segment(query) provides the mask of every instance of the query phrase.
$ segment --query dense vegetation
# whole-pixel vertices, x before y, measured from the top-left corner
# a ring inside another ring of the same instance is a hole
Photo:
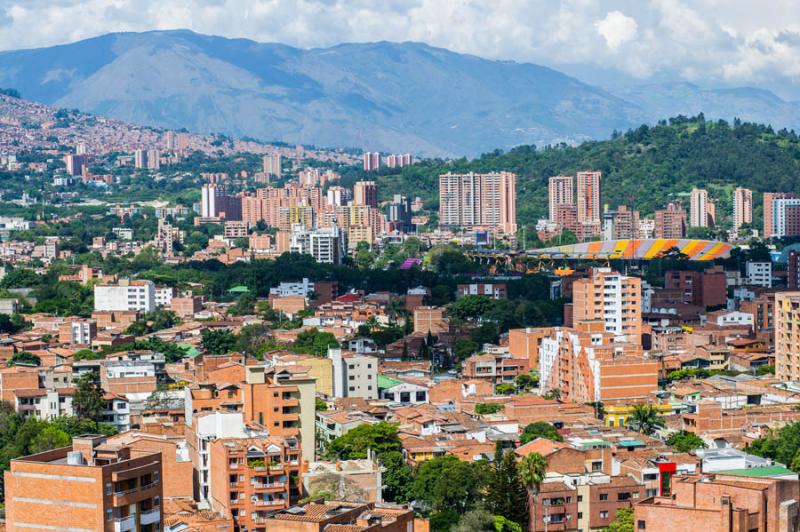
[[[397,424],[380,422],[361,425],[329,443],[322,454],[328,459],[364,459],[371,450],[385,468],[383,476],[385,500],[396,502],[414,502],[418,511],[431,519],[431,530],[447,531],[486,530],[484,523],[492,530],[515,532],[527,529],[528,519],[528,485],[525,481],[524,467],[519,465],[513,452],[497,448],[494,461],[481,460],[472,462],[463,461],[452,455],[446,455],[421,462],[412,470],[403,459],[401,442],[397,430]],[[543,458],[533,453],[540,463],[544,463]]]
[[[736,121],[732,124],[723,121],[706,122],[702,114],[692,118],[678,117],[651,127],[645,126],[615,135],[610,140],[586,142],[578,146],[557,145],[538,149],[534,146],[521,146],[506,152],[498,150],[474,160],[430,161],[405,168],[399,173],[386,168],[377,177],[380,192],[385,199],[397,192],[424,198],[427,208],[438,209],[438,175],[448,172],[507,170],[518,173],[518,222],[530,225],[547,214],[547,179],[554,175],[574,175],[577,171],[592,169],[603,171],[603,202],[613,208],[620,204],[635,206],[643,215],[650,215],[669,201],[687,194],[695,186],[706,187],[718,202],[717,213],[728,216],[731,210],[731,194],[736,185],[755,190],[756,225],[760,216],[760,193],[767,191],[789,191],[797,189],[797,177],[800,173],[800,139],[795,133],[784,130],[776,132],[771,127]]]

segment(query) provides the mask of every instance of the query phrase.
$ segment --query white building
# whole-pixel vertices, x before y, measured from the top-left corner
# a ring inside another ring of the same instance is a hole
[[[708,321],[719,326],[730,326],[739,325],[754,326],[754,317],[752,313],[747,313],[739,311],[732,311],[728,312],[720,313]]]
[[[428,402],[428,387],[415,384],[382,375],[379,378],[380,398],[405,406],[423,404]]]
[[[155,290],[155,303],[158,308],[166,308],[170,307],[173,297],[177,296],[177,290],[173,287],[168,287],[165,286],[161,287],[157,287]]]
[[[16,390],[14,393],[14,403],[15,411],[24,417],[34,416],[44,420],[54,419],[61,416],[73,416],[74,412],[72,404],[72,391],[64,388],[58,389],[51,389],[38,388],[34,389],[28,389]]]
[[[706,190],[702,189],[692,189],[690,197],[690,227],[708,227],[708,194]]]
[[[270,288],[270,296],[280,297],[297,296],[308,297],[310,293],[314,293],[314,283],[307,278],[303,278],[303,280],[299,282],[282,282],[276,287]]]
[[[333,394],[335,398],[350,397],[360,397],[368,399],[378,399],[378,385],[377,378],[378,358],[372,356],[343,351],[339,349],[329,348],[327,357],[332,360],[333,370]]]
[[[124,240],[129,241],[133,239],[133,229],[131,228],[120,227],[112,228],[112,233],[114,233],[120,240]]]
[[[106,400],[106,404],[103,415],[103,421],[114,425],[117,431],[121,433],[131,430],[130,417],[130,401],[124,396],[117,394],[107,394],[104,399]]]
[[[155,292],[155,286],[153,282],[148,280],[122,280],[117,284],[99,284],[94,286],[94,310],[99,311],[132,311],[151,312],[156,309]]]
[[[290,243],[290,252],[310,255],[319,263],[340,264],[345,253],[345,240],[344,235],[336,226],[321,228],[310,230],[302,226],[295,225],[292,231]]]
[[[746,266],[747,284],[753,286],[759,286],[768,288],[772,286],[772,264],[769,262],[748,262]]]

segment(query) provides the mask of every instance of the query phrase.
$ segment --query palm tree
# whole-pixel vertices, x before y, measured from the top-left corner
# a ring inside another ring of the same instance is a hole
[[[663,418],[655,407],[651,405],[636,405],[628,418],[627,423],[629,427],[643,434],[648,435],[652,434],[657,428],[666,426]]]
[[[378,329],[379,325],[377,320],[375,316],[373,315],[366,320],[365,324],[371,333]]]
[[[527,490],[528,498],[529,521],[528,528],[529,531],[535,531],[536,527],[536,505],[540,487],[545,477],[547,466],[546,460],[540,453],[530,453],[521,460],[518,465],[520,469],[520,476],[523,484]]]

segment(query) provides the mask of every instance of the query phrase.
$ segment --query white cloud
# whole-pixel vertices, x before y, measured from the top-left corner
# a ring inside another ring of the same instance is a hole
[[[800,0],[771,0],[765,7],[748,0],[539,0],[362,0],[0,0],[0,49],[45,46],[86,38],[111,31],[187,28],[198,32],[306,47],[328,46],[339,43],[385,40],[400,41],[413,40],[485,57],[531,62],[553,66],[578,64],[611,71],[620,71],[639,78],[663,75],[701,81],[739,83],[770,83],[776,86],[799,85],[800,77]]]
[[[635,19],[627,16],[623,13],[619,11],[612,11],[607,14],[605,18],[595,23],[595,27],[599,35],[603,37],[609,49],[613,52],[617,52],[621,46],[627,43],[635,38],[637,33],[638,25]]]

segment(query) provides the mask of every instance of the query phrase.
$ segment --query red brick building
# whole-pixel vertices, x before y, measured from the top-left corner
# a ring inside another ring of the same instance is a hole
[[[161,501],[163,495],[161,457],[160,453],[146,453],[136,457],[130,447],[108,444],[103,436],[88,435],[74,438],[72,446],[12,460],[10,468],[5,475],[6,529],[10,532],[37,530],[115,531],[136,529],[141,532],[154,532],[162,529]]]

